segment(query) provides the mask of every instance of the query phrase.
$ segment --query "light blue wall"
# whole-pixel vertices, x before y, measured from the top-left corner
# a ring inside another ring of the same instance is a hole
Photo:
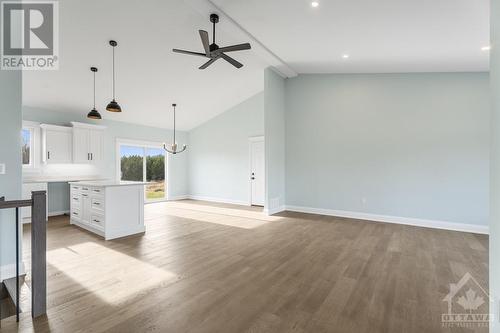
[[[48,183],[48,210],[49,214],[52,213],[58,213],[65,212],[69,211],[70,207],[70,187],[68,183]]]
[[[285,80],[275,72],[269,68],[265,70],[264,81],[264,107],[265,129],[265,145],[266,167],[266,207],[271,213],[285,205]]]
[[[17,200],[21,198],[21,184],[22,180],[21,167],[21,136],[22,116],[21,107],[22,97],[21,93],[22,89],[22,79],[20,71],[10,71],[0,70],[0,163],[6,164],[6,175],[0,175],[0,197],[5,196],[7,200]],[[13,210],[0,211],[0,275],[2,271],[2,266],[11,265],[15,263],[15,216]],[[0,280],[6,277],[2,276]]]
[[[459,73],[437,74],[339,75],[303,75],[286,81],[286,195],[287,205],[338,210],[482,225],[488,224],[489,144],[489,79],[487,73]]]
[[[499,312],[500,292],[500,1],[496,0],[491,0],[491,43],[492,47],[490,55],[490,73],[492,102],[491,125],[492,140],[491,141],[491,171],[490,194],[490,236],[489,240],[490,252],[490,296],[492,299],[490,313],[494,314],[495,319],[490,328],[490,332],[500,332]]]
[[[249,199],[249,137],[264,135],[264,93],[259,93],[189,132],[189,191],[191,195],[244,204],[248,203]]]
[[[38,122],[59,125],[68,125],[72,121],[103,125],[107,127],[105,131],[104,148],[105,155],[103,175],[105,178],[116,179],[116,138],[169,143],[172,139],[172,131],[169,130],[108,120],[96,121],[86,118],[86,114],[66,113],[23,106],[23,119]],[[168,154],[168,172],[167,179],[169,195],[172,197],[185,196],[188,191],[187,166],[187,158],[186,154],[173,155]],[[183,132],[178,132],[177,142],[181,145],[187,142],[187,133]]]

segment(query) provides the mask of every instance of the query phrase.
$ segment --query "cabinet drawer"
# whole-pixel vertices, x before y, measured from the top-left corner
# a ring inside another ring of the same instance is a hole
[[[80,211],[75,209],[76,210],[72,210],[71,214],[71,218],[76,220],[80,220],[81,218],[81,213]]]
[[[78,194],[72,194],[71,199],[71,204],[73,205],[77,204],[75,205],[80,205],[81,203],[81,196]]]
[[[91,225],[98,228],[103,229],[104,229],[104,217],[99,215],[92,215],[91,221]]]
[[[94,195],[103,195],[104,193],[104,188],[98,187],[93,187],[95,188],[91,188],[91,193]]]
[[[71,191],[74,192],[80,192],[81,188],[81,186],[75,185],[71,185]]]
[[[92,197],[91,202],[91,206],[93,210],[103,211],[104,209],[104,201],[102,198],[96,197]]]

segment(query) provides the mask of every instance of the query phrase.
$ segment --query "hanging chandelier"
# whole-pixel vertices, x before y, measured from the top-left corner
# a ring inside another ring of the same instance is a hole
[[[176,134],[176,108],[177,104],[172,104],[173,109],[174,113],[174,121],[173,138],[173,142],[170,146],[170,149],[168,149],[166,144],[163,145],[164,150],[168,152],[168,153],[175,154],[181,153],[185,151],[187,147],[188,146],[184,144],[181,150],[178,151],[177,149]]]

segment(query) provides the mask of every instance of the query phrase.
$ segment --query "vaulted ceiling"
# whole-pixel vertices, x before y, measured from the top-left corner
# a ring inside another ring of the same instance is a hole
[[[480,49],[489,44],[489,0],[317,0],[319,7],[313,8],[310,0],[108,0],[65,0],[59,2],[60,42],[60,68],[56,71],[24,71],[23,76],[23,101],[25,105],[65,112],[86,114],[92,106],[92,79],[91,66],[97,66],[97,106],[105,118],[115,120],[168,128],[172,127],[170,103],[178,103],[178,128],[185,130],[191,129],[255,94],[263,90],[263,69],[271,64],[290,77],[298,73],[354,73],[487,71],[489,67],[488,52]],[[172,48],[203,51],[197,29],[211,30],[208,14],[213,11],[221,13],[221,22],[218,26],[218,44],[227,45],[250,41],[254,49],[232,54],[246,66],[239,70],[220,60],[203,72],[197,69],[205,59],[171,53]],[[111,97],[111,49],[107,42],[114,38],[119,44],[116,50],[117,98],[125,111],[119,115],[103,111]]]
[[[213,0],[217,5],[295,70],[300,73],[358,73],[487,71],[489,67],[489,53],[481,50],[485,46],[489,45],[489,0],[314,0],[319,5],[315,8],[311,7],[312,0]],[[349,56],[346,60],[343,55]]]
[[[172,103],[177,102],[177,123],[180,130],[188,130],[198,125],[263,90],[263,69],[268,66],[251,51],[236,52],[232,55],[246,66],[238,70],[224,61],[218,61],[204,71],[197,68],[207,60],[203,58],[174,54],[171,48],[182,48],[202,51],[198,29],[211,29],[209,17],[201,14],[182,1],[166,0],[59,0],[60,62],[59,71],[23,71],[23,105],[65,112],[72,112],[86,115],[92,107],[93,94],[91,65],[98,67],[97,80],[97,107],[104,118],[114,120],[167,128],[172,128]],[[116,51],[116,98],[124,110],[120,115],[104,111],[111,98],[111,73],[112,50],[108,43],[111,38],[119,42]],[[225,26],[228,22],[221,21],[217,38],[223,46],[247,41],[234,36]]]

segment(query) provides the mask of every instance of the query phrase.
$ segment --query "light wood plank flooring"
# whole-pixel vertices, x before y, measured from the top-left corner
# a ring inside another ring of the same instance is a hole
[[[449,284],[456,282],[468,271],[484,286],[488,288],[488,236],[296,213],[284,213],[279,216],[267,217],[256,208],[190,201],[146,205],[147,232],[143,235],[108,242],[70,224],[67,217],[50,218],[48,233],[48,315],[32,321],[28,312],[22,315],[21,323],[17,327],[13,317],[3,321],[1,331],[42,332],[261,332],[313,332],[395,333],[470,332],[475,330],[441,328],[441,316],[446,310],[446,305],[442,300],[449,291]],[[29,268],[29,243],[24,243],[25,260]],[[25,239],[29,239],[29,227],[25,227]]]

